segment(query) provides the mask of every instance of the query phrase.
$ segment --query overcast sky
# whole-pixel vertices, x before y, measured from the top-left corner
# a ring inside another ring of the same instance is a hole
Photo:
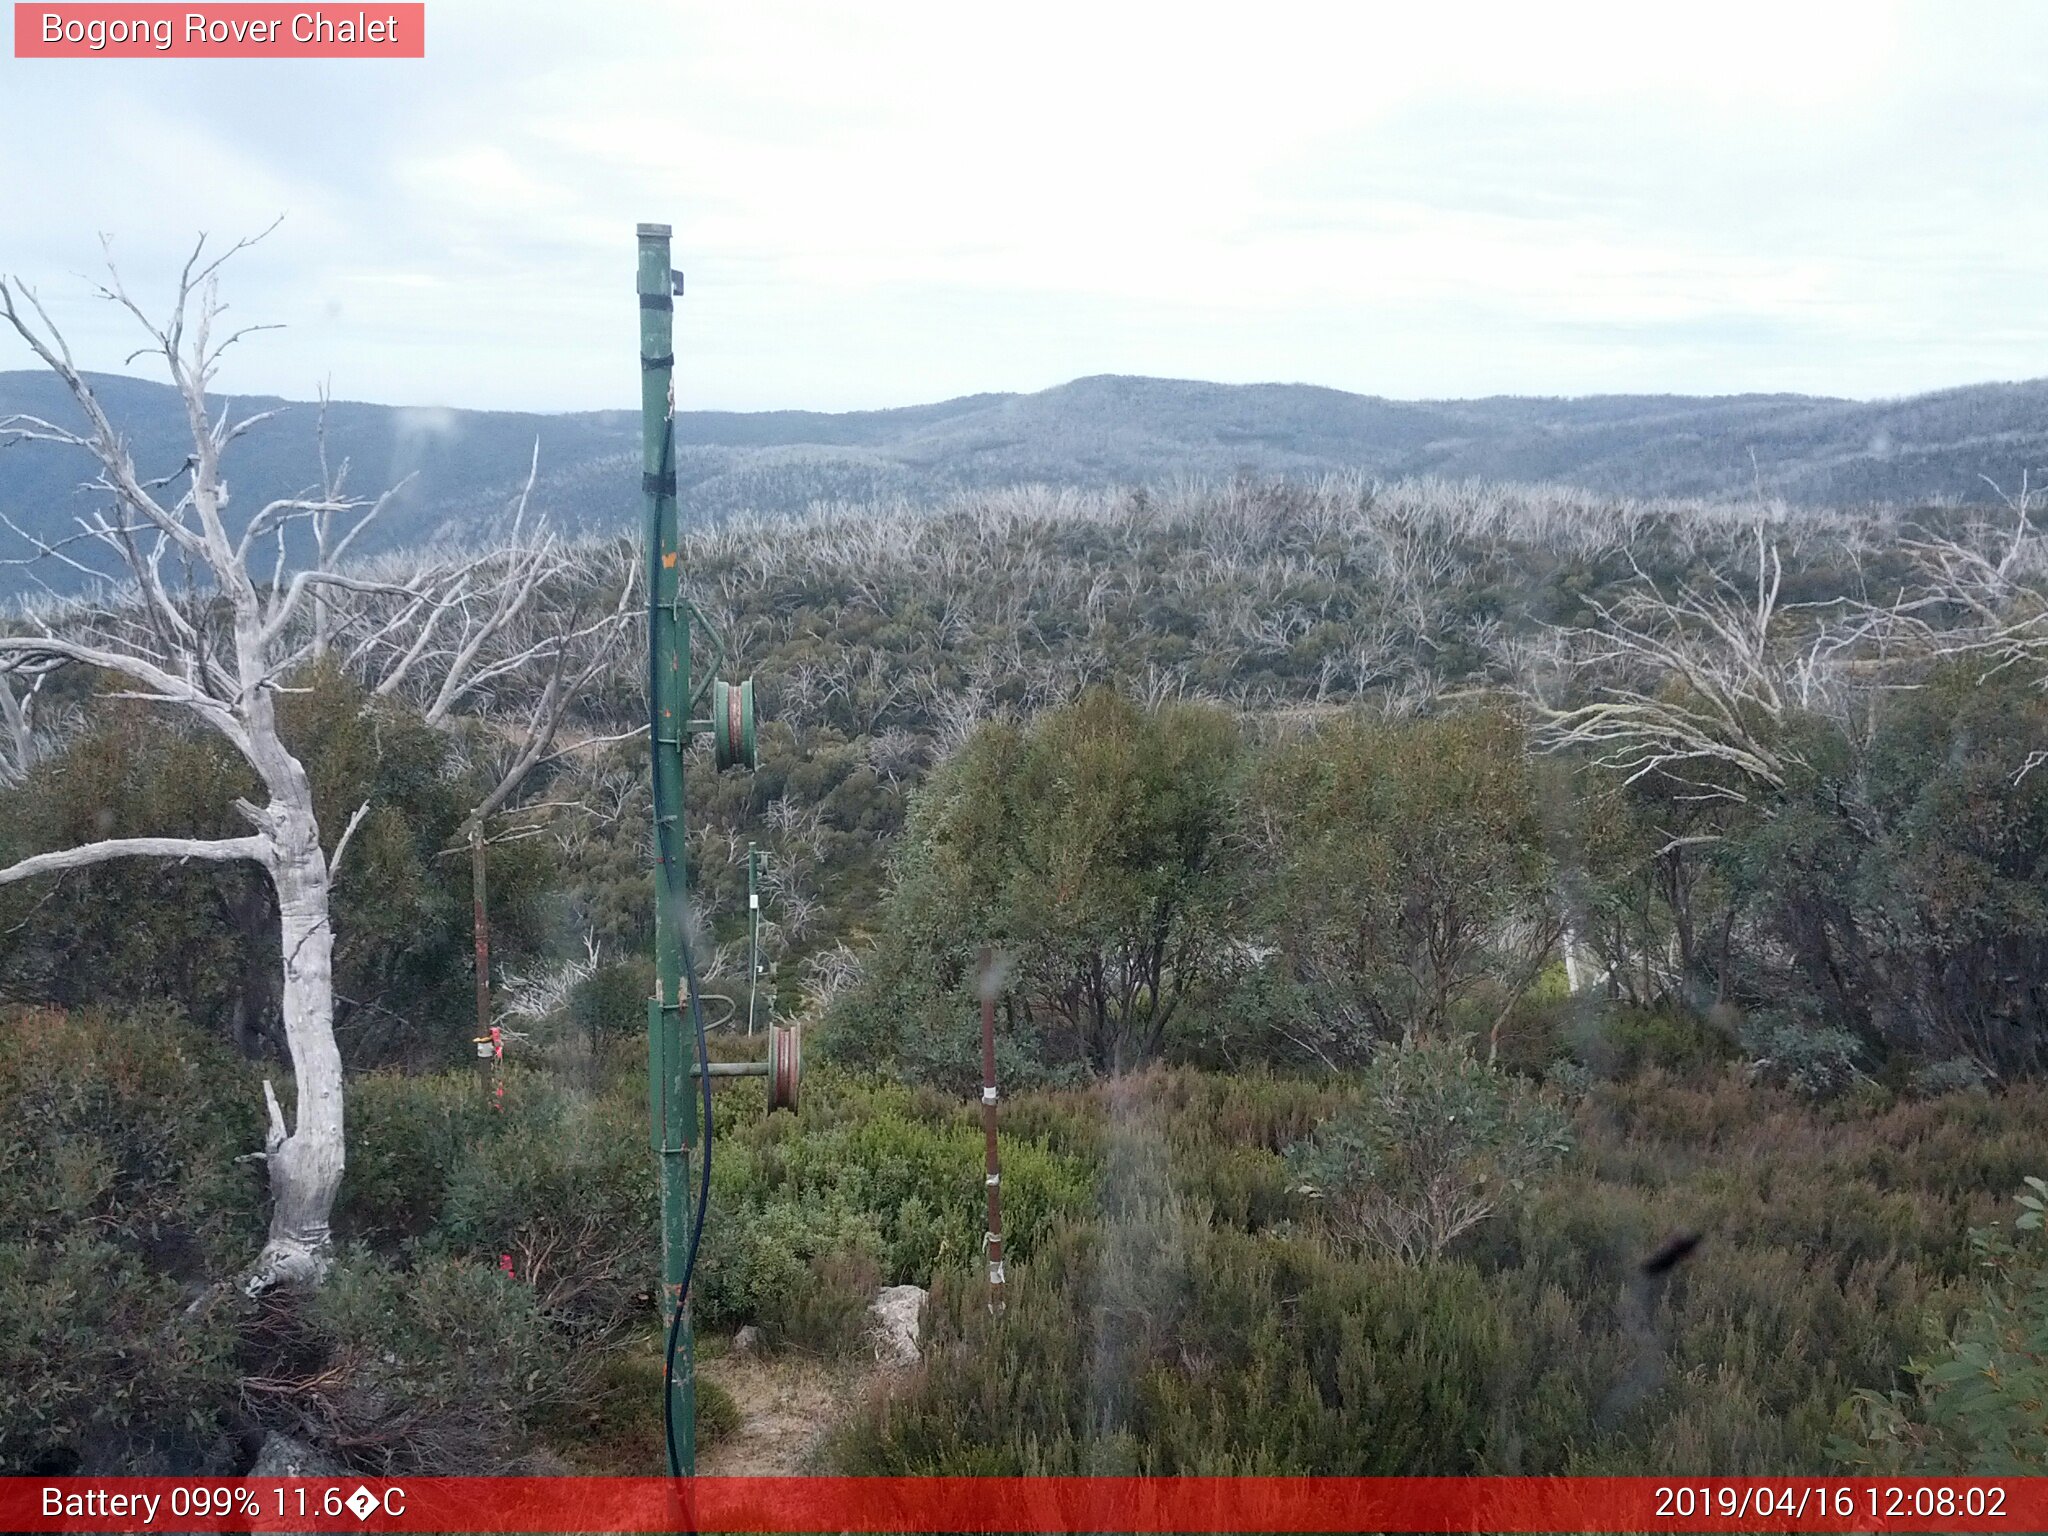
[[[0,61],[0,268],[34,282],[92,366],[119,368],[131,341],[87,295],[104,230],[138,292],[159,294],[193,234],[280,229],[229,269],[235,315],[288,327],[251,340],[224,382],[239,389],[429,405],[570,409],[630,405],[636,397],[633,225],[670,221],[690,291],[678,311],[679,393],[693,407],[850,409],[1045,386],[1095,372],[1314,383],[1394,397],[1791,390],[1869,397],[2048,372],[2048,8],[2035,3],[1618,5],[1116,0],[1020,5],[429,0],[425,61]]]

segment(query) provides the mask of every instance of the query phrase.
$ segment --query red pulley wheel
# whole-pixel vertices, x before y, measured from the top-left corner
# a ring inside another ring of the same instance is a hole
[[[801,1064],[801,1026],[769,1026],[768,1089],[768,1107],[771,1112],[778,1109],[797,1110]]]

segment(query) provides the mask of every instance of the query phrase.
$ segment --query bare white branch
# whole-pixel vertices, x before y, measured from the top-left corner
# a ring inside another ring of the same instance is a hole
[[[144,857],[215,862],[246,860],[266,863],[271,853],[266,839],[253,837],[214,840],[146,837],[111,839],[32,856],[0,870],[0,885],[50,873],[86,867],[125,858]]]

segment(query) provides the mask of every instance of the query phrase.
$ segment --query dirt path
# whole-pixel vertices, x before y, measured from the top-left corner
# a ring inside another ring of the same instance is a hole
[[[698,1473],[707,1476],[795,1475],[816,1471],[815,1461],[824,1439],[887,1374],[881,1367],[860,1362],[830,1363],[792,1353],[765,1355],[748,1353],[699,1362],[699,1374],[728,1391],[742,1415],[739,1428],[699,1453]]]

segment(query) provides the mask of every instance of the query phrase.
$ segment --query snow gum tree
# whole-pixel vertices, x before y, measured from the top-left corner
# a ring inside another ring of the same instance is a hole
[[[0,445],[52,443],[84,455],[103,506],[63,540],[13,530],[39,560],[58,563],[95,578],[87,596],[0,617],[0,692],[16,770],[34,750],[27,710],[39,680],[64,666],[92,669],[118,697],[148,701],[218,734],[250,768],[260,793],[234,802],[249,831],[233,837],[119,836],[37,853],[0,870],[0,885],[127,858],[254,862],[273,888],[282,962],[281,1022],[296,1098],[290,1118],[266,1079],[266,1159],[272,1200],[268,1241],[242,1283],[249,1294],[324,1278],[331,1250],[329,1219],[344,1168],[343,1072],[334,1032],[332,887],[350,839],[370,807],[361,805],[332,841],[322,835],[307,769],[280,734],[275,705],[298,671],[342,643],[374,693],[431,694],[438,725],[457,701],[473,696],[506,708],[522,678],[546,680],[514,754],[519,779],[547,752],[565,700],[602,662],[582,654],[623,634],[625,595],[594,620],[533,600],[537,590],[610,578],[577,566],[551,536],[513,528],[513,548],[351,574],[337,563],[392,498],[351,499],[323,463],[323,487],[232,515],[223,454],[271,412],[236,418],[208,396],[222,353],[250,330],[226,331],[216,282],[221,265],[250,240],[209,259],[204,238],[183,267],[167,320],[152,321],[112,273],[101,294],[141,324],[182,403],[192,446],[184,465],[140,468],[46,310],[20,280],[0,281],[0,318],[62,383],[80,421],[72,426],[24,415],[0,420]],[[311,562],[288,571],[286,534],[299,524],[315,535]]]

